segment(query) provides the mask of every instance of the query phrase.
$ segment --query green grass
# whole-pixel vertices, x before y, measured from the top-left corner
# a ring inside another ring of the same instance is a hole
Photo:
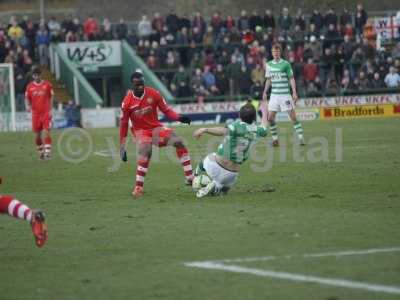
[[[166,156],[174,157],[174,151],[163,149],[154,155],[145,184],[145,197],[134,201],[130,195],[135,173],[134,146],[129,145],[128,164],[114,165],[112,158],[93,155],[81,163],[73,164],[62,159],[56,145],[62,132],[53,131],[54,157],[50,162],[37,161],[31,133],[0,133],[0,173],[5,179],[1,189],[2,194],[13,194],[31,207],[46,209],[50,233],[48,244],[42,249],[35,248],[28,224],[5,216],[0,216],[0,299],[256,299],[400,299],[397,295],[297,282],[212,270],[189,268],[183,262],[249,257],[298,255],[323,252],[400,246],[400,119],[387,119],[314,122],[303,123],[310,144],[299,150],[301,155],[321,157],[321,142],[327,142],[327,161],[301,162],[293,157],[290,124],[281,124],[282,142],[287,141],[287,147],[265,153],[265,141],[259,143],[255,149],[258,159],[249,161],[242,169],[237,184],[227,197],[211,198],[199,201],[184,184],[180,165]],[[255,262],[242,262],[238,265],[246,267],[345,279],[400,287],[400,252],[368,255],[306,259],[297,258]],[[94,152],[104,150],[110,142],[117,146],[118,129],[89,130]],[[187,139],[193,159],[197,161],[207,153],[207,142],[215,145],[215,140],[202,139],[202,143],[190,139],[193,128],[181,127],[176,131]],[[342,162],[335,154],[335,128],[342,128],[343,152]],[[80,146],[88,146],[86,141],[73,140],[69,149],[76,152]],[[68,149],[65,139],[62,148]],[[275,158],[267,164],[269,157]]]

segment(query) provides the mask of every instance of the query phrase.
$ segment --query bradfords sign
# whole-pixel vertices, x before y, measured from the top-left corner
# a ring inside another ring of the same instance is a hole
[[[69,59],[79,67],[92,66],[100,67],[117,66],[121,66],[121,45],[120,41],[100,41],[96,42],[84,42],[62,43],[59,44],[60,48],[64,51]]]
[[[337,119],[358,118],[362,118],[381,117],[400,116],[400,105],[392,105],[386,104],[384,105],[379,105],[371,106],[373,105],[357,106],[336,107],[330,108],[321,108],[321,119]]]

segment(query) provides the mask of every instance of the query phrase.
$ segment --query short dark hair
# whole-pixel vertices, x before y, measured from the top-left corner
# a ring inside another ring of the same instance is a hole
[[[40,67],[36,66],[32,68],[32,74],[41,74],[41,71]]]
[[[277,43],[274,43],[272,46],[272,50],[277,49],[281,51],[282,53],[282,48],[281,44]]]
[[[242,121],[246,123],[251,124],[256,121],[256,117],[257,113],[255,108],[251,101],[248,101],[246,104],[241,107],[239,112],[239,116]]]
[[[131,83],[134,79],[140,79],[144,81],[144,78],[143,73],[136,71],[134,72],[133,72],[130,79],[131,79]]]

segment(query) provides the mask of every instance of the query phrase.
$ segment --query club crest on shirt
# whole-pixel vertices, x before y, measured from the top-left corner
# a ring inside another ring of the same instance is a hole
[[[147,99],[148,104],[151,104],[149,105],[153,104],[154,100],[154,99],[150,97],[148,98]]]

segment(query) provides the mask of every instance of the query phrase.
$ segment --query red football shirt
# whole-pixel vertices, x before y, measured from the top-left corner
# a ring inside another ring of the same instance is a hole
[[[39,84],[33,81],[27,85],[27,89],[26,87],[25,97],[29,102],[31,106],[32,113],[36,114],[40,114],[47,113],[51,110],[51,99],[53,95],[53,91],[51,83],[47,81],[43,80]]]
[[[149,87],[145,87],[142,97],[136,97],[132,90],[128,90],[127,94],[123,100],[121,108],[122,112],[120,126],[120,138],[121,142],[125,139],[128,129],[129,119],[131,120],[134,130],[151,130],[155,128],[163,126],[158,117],[158,110],[159,110],[170,119],[174,121],[178,121],[179,115],[168,106],[165,100],[162,96],[156,89]]]

